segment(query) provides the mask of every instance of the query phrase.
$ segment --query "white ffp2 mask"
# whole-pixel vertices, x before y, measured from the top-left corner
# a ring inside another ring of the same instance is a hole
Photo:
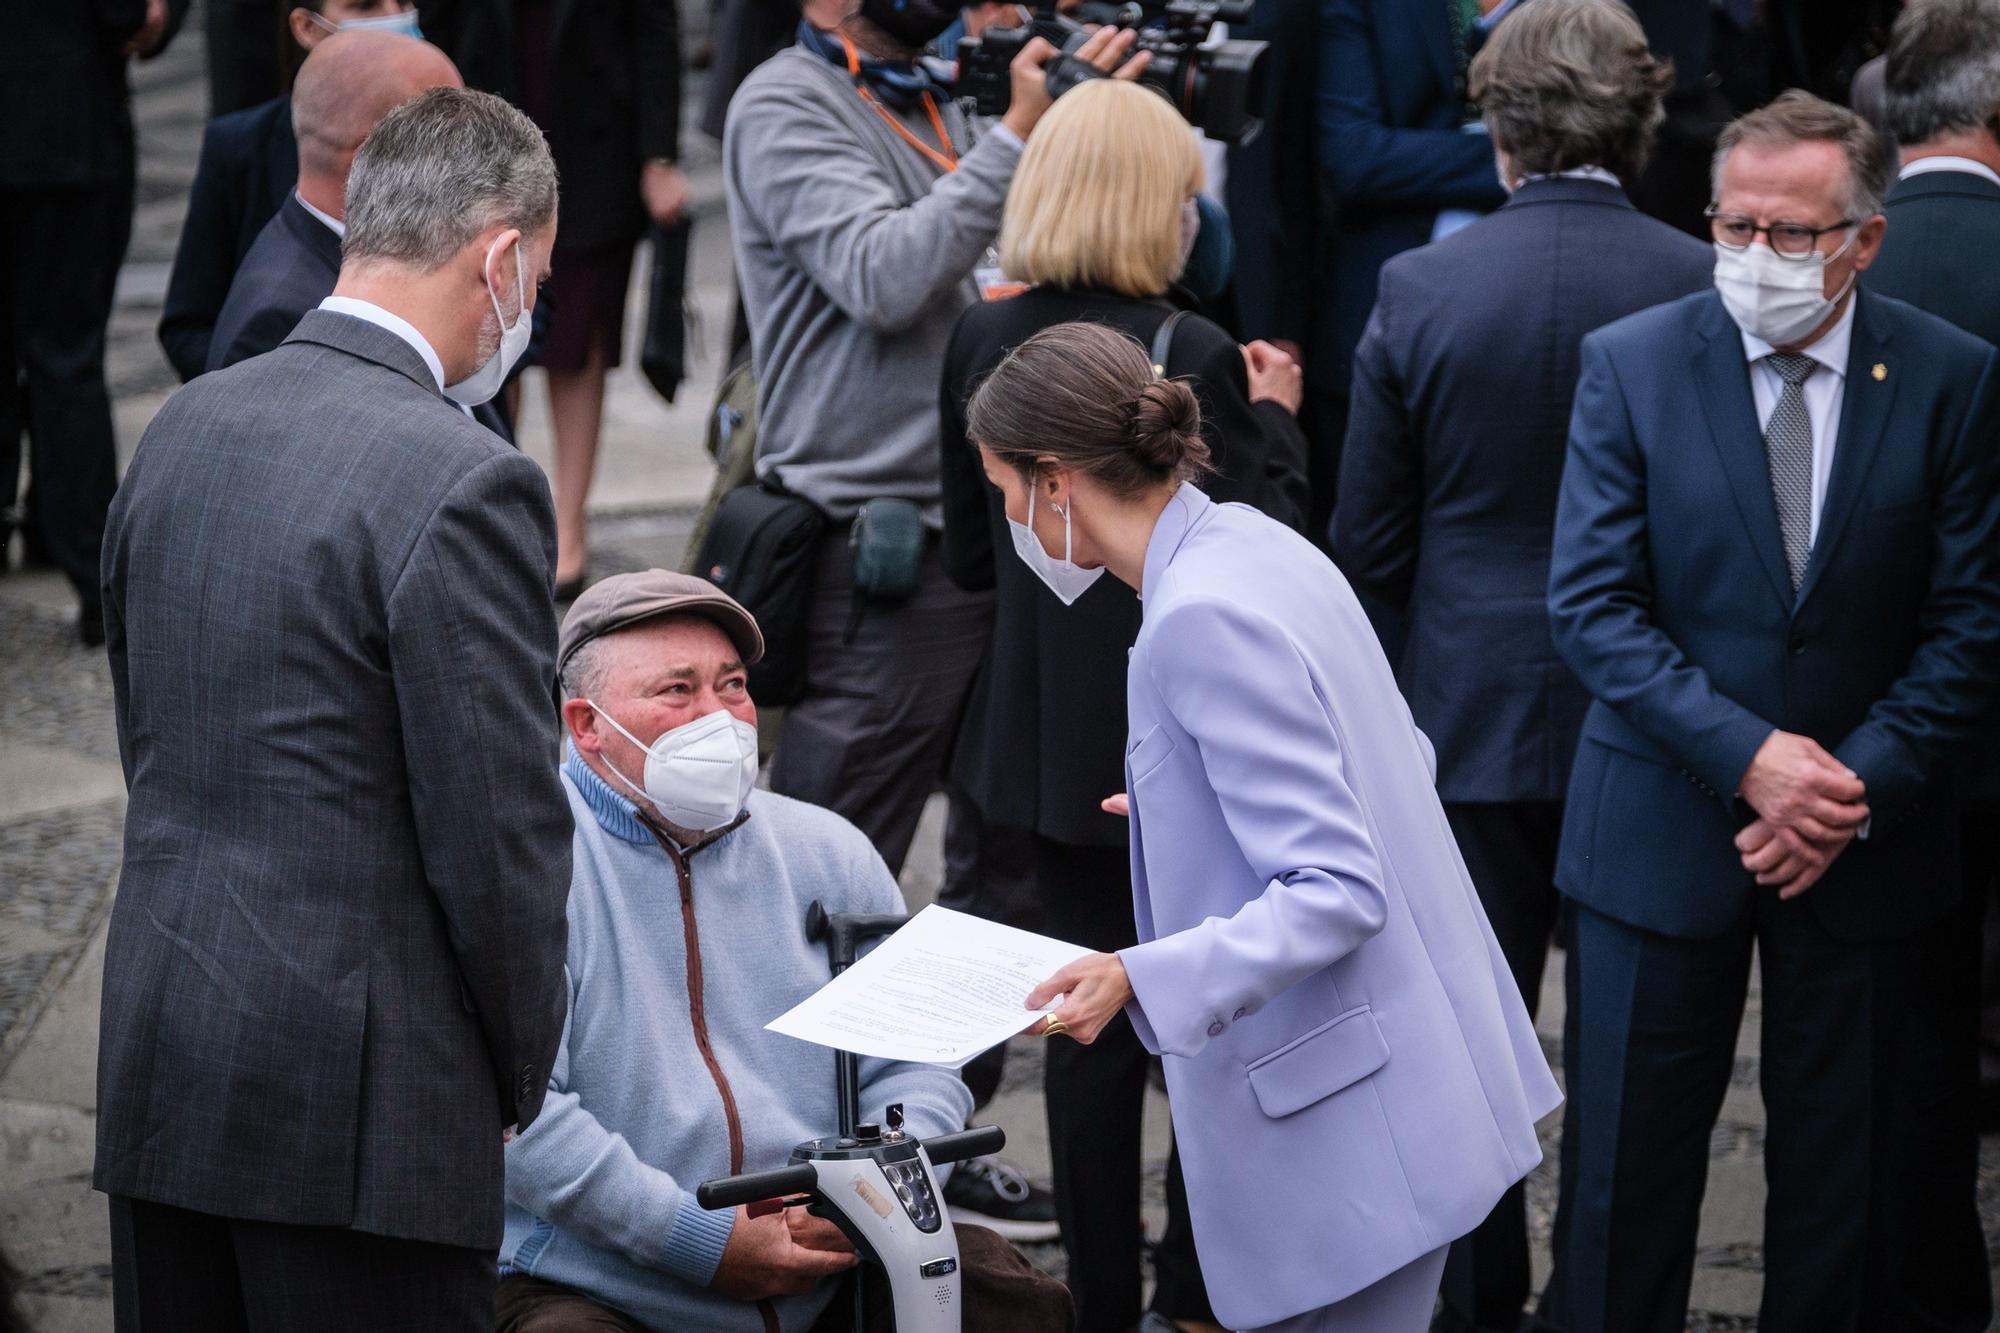
[[[1057,509],[1064,521],[1064,554],[1060,560],[1049,555],[1032,529],[1037,489],[1031,479],[1027,524],[1007,519],[1016,553],[1064,605],[1071,605],[1105,572],[1103,567],[1087,569],[1076,565],[1071,558],[1073,553],[1071,519],[1068,511]]]
[[[490,401],[499,391],[512,369],[526,349],[532,333],[531,318],[525,302],[525,262],[522,241],[517,240],[515,251],[518,302],[516,318],[510,326],[506,320],[493,287],[490,272],[497,240],[486,256],[484,277],[492,307],[501,328],[500,342],[493,355],[469,376],[444,388],[446,397],[467,407],[475,407]]]
[[[1729,314],[1743,332],[1778,347],[1797,343],[1824,322],[1853,286],[1853,275],[1832,299],[1824,295],[1825,265],[1852,245],[1853,237],[1830,256],[1818,254],[1795,260],[1784,259],[1766,245],[1754,243],[1739,251],[1717,244],[1714,283]]]
[[[629,788],[651,802],[665,820],[681,828],[705,833],[727,826],[742,813],[754,787],[758,769],[757,729],[721,709],[661,734],[650,747],[642,743],[597,704],[587,701],[610,725],[646,755],[642,788],[607,762],[605,766]]]

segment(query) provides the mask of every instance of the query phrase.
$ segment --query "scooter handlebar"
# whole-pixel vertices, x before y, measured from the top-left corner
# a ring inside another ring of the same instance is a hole
[[[817,1172],[811,1163],[798,1163],[787,1167],[711,1180],[698,1186],[695,1197],[702,1208],[710,1210],[722,1210],[770,1199],[811,1192],[817,1184]]]
[[[941,1165],[989,1155],[1003,1150],[1006,1142],[1005,1132],[999,1127],[989,1125],[924,1140],[923,1146],[933,1166]]]

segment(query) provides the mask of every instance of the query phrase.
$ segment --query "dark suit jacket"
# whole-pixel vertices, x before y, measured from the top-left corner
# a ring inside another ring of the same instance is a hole
[[[1867,289],[1904,300],[1988,342],[2000,346],[2000,272],[1982,258],[2000,243],[2000,187],[1967,172],[1924,173],[1895,185],[1883,209],[1890,222],[1883,249],[1862,280]],[[1967,797],[1987,801],[2000,799],[2000,725],[1988,724],[1970,748]]]
[[[184,383],[208,368],[214,327],[237,270],[270,219],[293,193],[298,177],[297,147],[291,120],[291,99],[287,96],[216,118],[208,122],[167,288],[159,330],[160,344]]]
[[[1455,0],[1321,0],[1318,161],[1339,216],[1329,242],[1333,267],[1318,302],[1318,325],[1307,373],[1325,391],[1346,395],[1351,356],[1374,303],[1377,273],[1386,259],[1429,241],[1438,212],[1447,208],[1494,208],[1503,201],[1489,136],[1464,132],[1467,109],[1449,11]]]
[[[1053,324],[1087,318],[1123,330],[1148,347],[1173,308],[1163,300],[1042,288],[1005,300],[974,305],[961,316],[948,347],[940,402],[945,565],[953,580],[967,589],[998,588],[994,644],[976,680],[952,762],[952,776],[990,822],[1077,845],[1124,846],[1127,821],[1101,812],[1098,802],[1124,785],[1126,659],[1140,624],[1140,603],[1129,587],[1104,576],[1071,607],[1064,607],[1015,554],[999,494],[985,479],[978,453],[965,434],[965,406],[973,389],[1014,346]],[[1249,402],[1247,373],[1238,343],[1204,317],[1189,316],[1176,329],[1167,372],[1190,378],[1203,402],[1203,429],[1218,472],[1201,483],[1212,498],[1247,502],[1295,527],[1303,520],[1305,439],[1291,415],[1274,402]]]
[[[275,216],[264,227],[237,274],[216,323],[207,369],[216,370],[270,351],[283,344],[308,312],[314,310],[336,288],[341,262],[340,238],[301,205],[295,194],[288,197]],[[515,440],[502,398],[472,408],[472,418],[510,444]]]
[[[651,158],[679,159],[681,56],[676,0],[556,0],[553,14],[556,105],[549,140],[562,182],[558,250],[571,252],[638,240],[646,221],[638,186],[642,163]],[[426,36],[453,57],[467,85],[521,103],[520,64],[513,0],[419,0],[419,15]]]
[[[294,195],[288,197],[258,236],[238,270],[216,320],[206,369],[213,371],[277,348],[305,316],[333,291],[341,266],[341,241],[334,231],[313,217]]]
[[[1231,31],[1234,37],[1269,42],[1263,129],[1251,142],[1228,149],[1225,197],[1236,253],[1232,283],[1236,332],[1245,339],[1287,339],[1304,345],[1311,333],[1313,291],[1320,272],[1321,184],[1316,173],[1302,166],[1315,161],[1319,0],[1261,0],[1248,24]]]
[[[0,38],[0,186],[75,186],[129,181],[135,167],[124,45],[146,21],[146,0],[62,0],[58,3],[25,2],[5,7],[5,36]],[[185,17],[190,0],[169,0],[168,42]]]
[[[1548,634],[1546,608],[1549,553],[1582,335],[1627,314],[1710,286],[1713,250],[1639,213],[1616,186],[1586,180],[1527,182],[1498,212],[1437,243],[1397,257],[1383,267],[1377,305],[1357,352],[1335,530],[1335,558],[1353,585],[1407,616],[1397,675],[1417,722],[1436,747],[1439,794],[1449,802],[1562,800],[1588,696],[1560,661]]]
[[[1593,909],[1643,928],[1691,938],[1713,937],[1735,922],[1755,887],[1730,840],[1752,815],[1732,796],[1753,755],[1775,727],[1813,737],[1864,780],[1873,820],[1869,838],[1851,844],[1804,898],[1835,937],[1859,942],[1907,935],[1945,916],[1959,896],[1958,812],[1946,777],[1954,750],[1987,705],[2000,664],[2000,505],[1994,348],[1911,306],[1863,290],[1858,298],[1839,432],[1819,533],[1797,597],[1791,590],[1741,335],[1712,291],[1630,317],[1586,337],[1551,568],[1549,603],[1557,647],[1594,697],[1572,775],[1557,884]]]
[[[391,333],[343,315],[315,311],[277,352],[198,379],[170,399],[147,430],[112,508],[103,558],[105,615],[128,804],[124,860],[105,964],[98,1088],[97,1188],[219,1215],[320,1225],[492,1250],[502,1231],[502,1128],[535,1118],[562,1027],[571,823],[556,771],[552,506],[541,470],[441,399],[419,354]]]

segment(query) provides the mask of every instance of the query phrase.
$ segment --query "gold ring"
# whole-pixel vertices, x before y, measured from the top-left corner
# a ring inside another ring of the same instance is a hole
[[[1048,1020],[1042,1034],[1046,1038],[1066,1033],[1068,1029],[1065,1023],[1058,1018],[1051,1016]]]

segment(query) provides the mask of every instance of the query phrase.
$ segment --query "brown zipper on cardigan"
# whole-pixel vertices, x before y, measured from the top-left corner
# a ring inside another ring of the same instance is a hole
[[[747,815],[692,846],[684,854],[665,833],[642,814],[641,818],[676,869],[682,913],[687,982],[694,1039],[722,1102],[729,1140],[731,1176],[742,1173],[744,1164],[744,1134],[734,1093],[714,1051],[706,1023],[704,989],[699,933],[692,896],[692,878],[688,858],[742,823]],[[766,1333],[780,1333],[780,1324],[769,1300],[758,1300],[756,1304]]]

